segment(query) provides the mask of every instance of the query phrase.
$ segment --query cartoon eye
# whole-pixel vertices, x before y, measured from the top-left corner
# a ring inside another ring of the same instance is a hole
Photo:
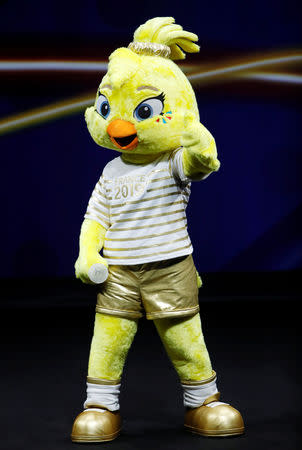
[[[152,117],[160,114],[162,111],[164,107],[163,99],[163,95],[161,94],[160,96],[152,98],[145,100],[137,106],[133,113],[134,117],[137,121],[142,121]]]
[[[104,95],[101,94],[98,98],[96,104],[96,111],[105,119],[109,116],[110,112],[110,107],[109,103],[107,99]]]

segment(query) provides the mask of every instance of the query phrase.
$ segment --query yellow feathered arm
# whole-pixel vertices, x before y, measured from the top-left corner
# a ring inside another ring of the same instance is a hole
[[[215,141],[210,132],[197,120],[193,114],[188,113],[184,120],[184,127],[185,131],[180,142],[184,148],[183,155],[183,166],[185,175],[193,180],[197,180],[210,173],[219,169],[220,163],[217,157],[217,151]]]
[[[106,231],[104,227],[97,222],[90,219],[85,219],[82,224],[79,243],[80,249],[79,256],[75,264],[76,273],[76,277],[80,279],[83,282],[89,284],[93,284],[89,278],[88,273],[91,266],[95,264],[102,264],[108,267],[108,265],[105,259],[101,257],[99,253],[103,246]]]

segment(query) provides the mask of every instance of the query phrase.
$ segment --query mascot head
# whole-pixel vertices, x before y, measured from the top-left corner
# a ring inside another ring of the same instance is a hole
[[[172,17],[152,18],[137,29],[134,34],[134,41],[126,48],[119,48],[110,55],[108,69],[98,89],[94,106],[87,108],[85,116],[90,134],[98,145],[124,153],[155,154],[170,152],[179,147],[185,116],[189,113],[199,120],[198,108],[193,90],[187,78],[172,60],[185,58],[185,52],[199,52],[199,46],[195,43],[198,39],[197,35],[183,30],[180,25],[175,24]]]

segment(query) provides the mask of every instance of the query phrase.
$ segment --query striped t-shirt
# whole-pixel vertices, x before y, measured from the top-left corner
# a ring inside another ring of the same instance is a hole
[[[171,154],[164,154],[151,163],[144,165],[133,164],[125,162],[119,156],[107,164],[100,179],[96,185],[89,202],[85,218],[95,220],[107,230],[104,243],[103,254],[109,264],[127,265],[144,263],[168,259],[190,254],[193,250],[187,230],[187,222],[185,212],[190,193],[190,180],[184,176],[182,161],[182,147]]]

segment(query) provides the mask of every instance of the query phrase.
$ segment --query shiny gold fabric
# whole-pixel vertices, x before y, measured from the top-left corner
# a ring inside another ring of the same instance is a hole
[[[186,316],[195,314],[199,311],[196,272],[192,256],[190,255],[163,261],[134,265],[124,266],[110,265],[108,278],[105,283],[101,285],[100,291],[97,298],[97,303],[96,312],[103,313],[127,318],[129,319],[142,317],[145,311],[147,319],[154,319],[166,317]]]
[[[212,408],[207,406],[213,402],[219,401],[220,393],[216,393],[204,401],[203,405],[197,408],[187,409],[185,416],[185,421],[184,425],[187,430],[193,433],[196,433],[208,437],[223,437],[240,435],[244,433],[245,429],[243,419],[239,411],[228,404],[220,404]]]
[[[87,382],[92,384],[107,385],[117,385],[121,383],[121,381],[120,379],[116,380],[108,380],[106,379],[98,378],[87,376]]]
[[[181,379],[181,384],[184,385],[189,385],[194,386],[194,385],[198,386],[209,383],[215,379],[216,379],[216,372],[212,370],[212,374],[210,378],[199,380],[195,380]]]
[[[76,418],[72,427],[71,440],[77,443],[83,443],[104,442],[113,440],[119,435],[121,427],[121,417],[119,411],[115,412],[107,411],[99,411],[96,409],[90,410],[88,409],[79,414]]]

